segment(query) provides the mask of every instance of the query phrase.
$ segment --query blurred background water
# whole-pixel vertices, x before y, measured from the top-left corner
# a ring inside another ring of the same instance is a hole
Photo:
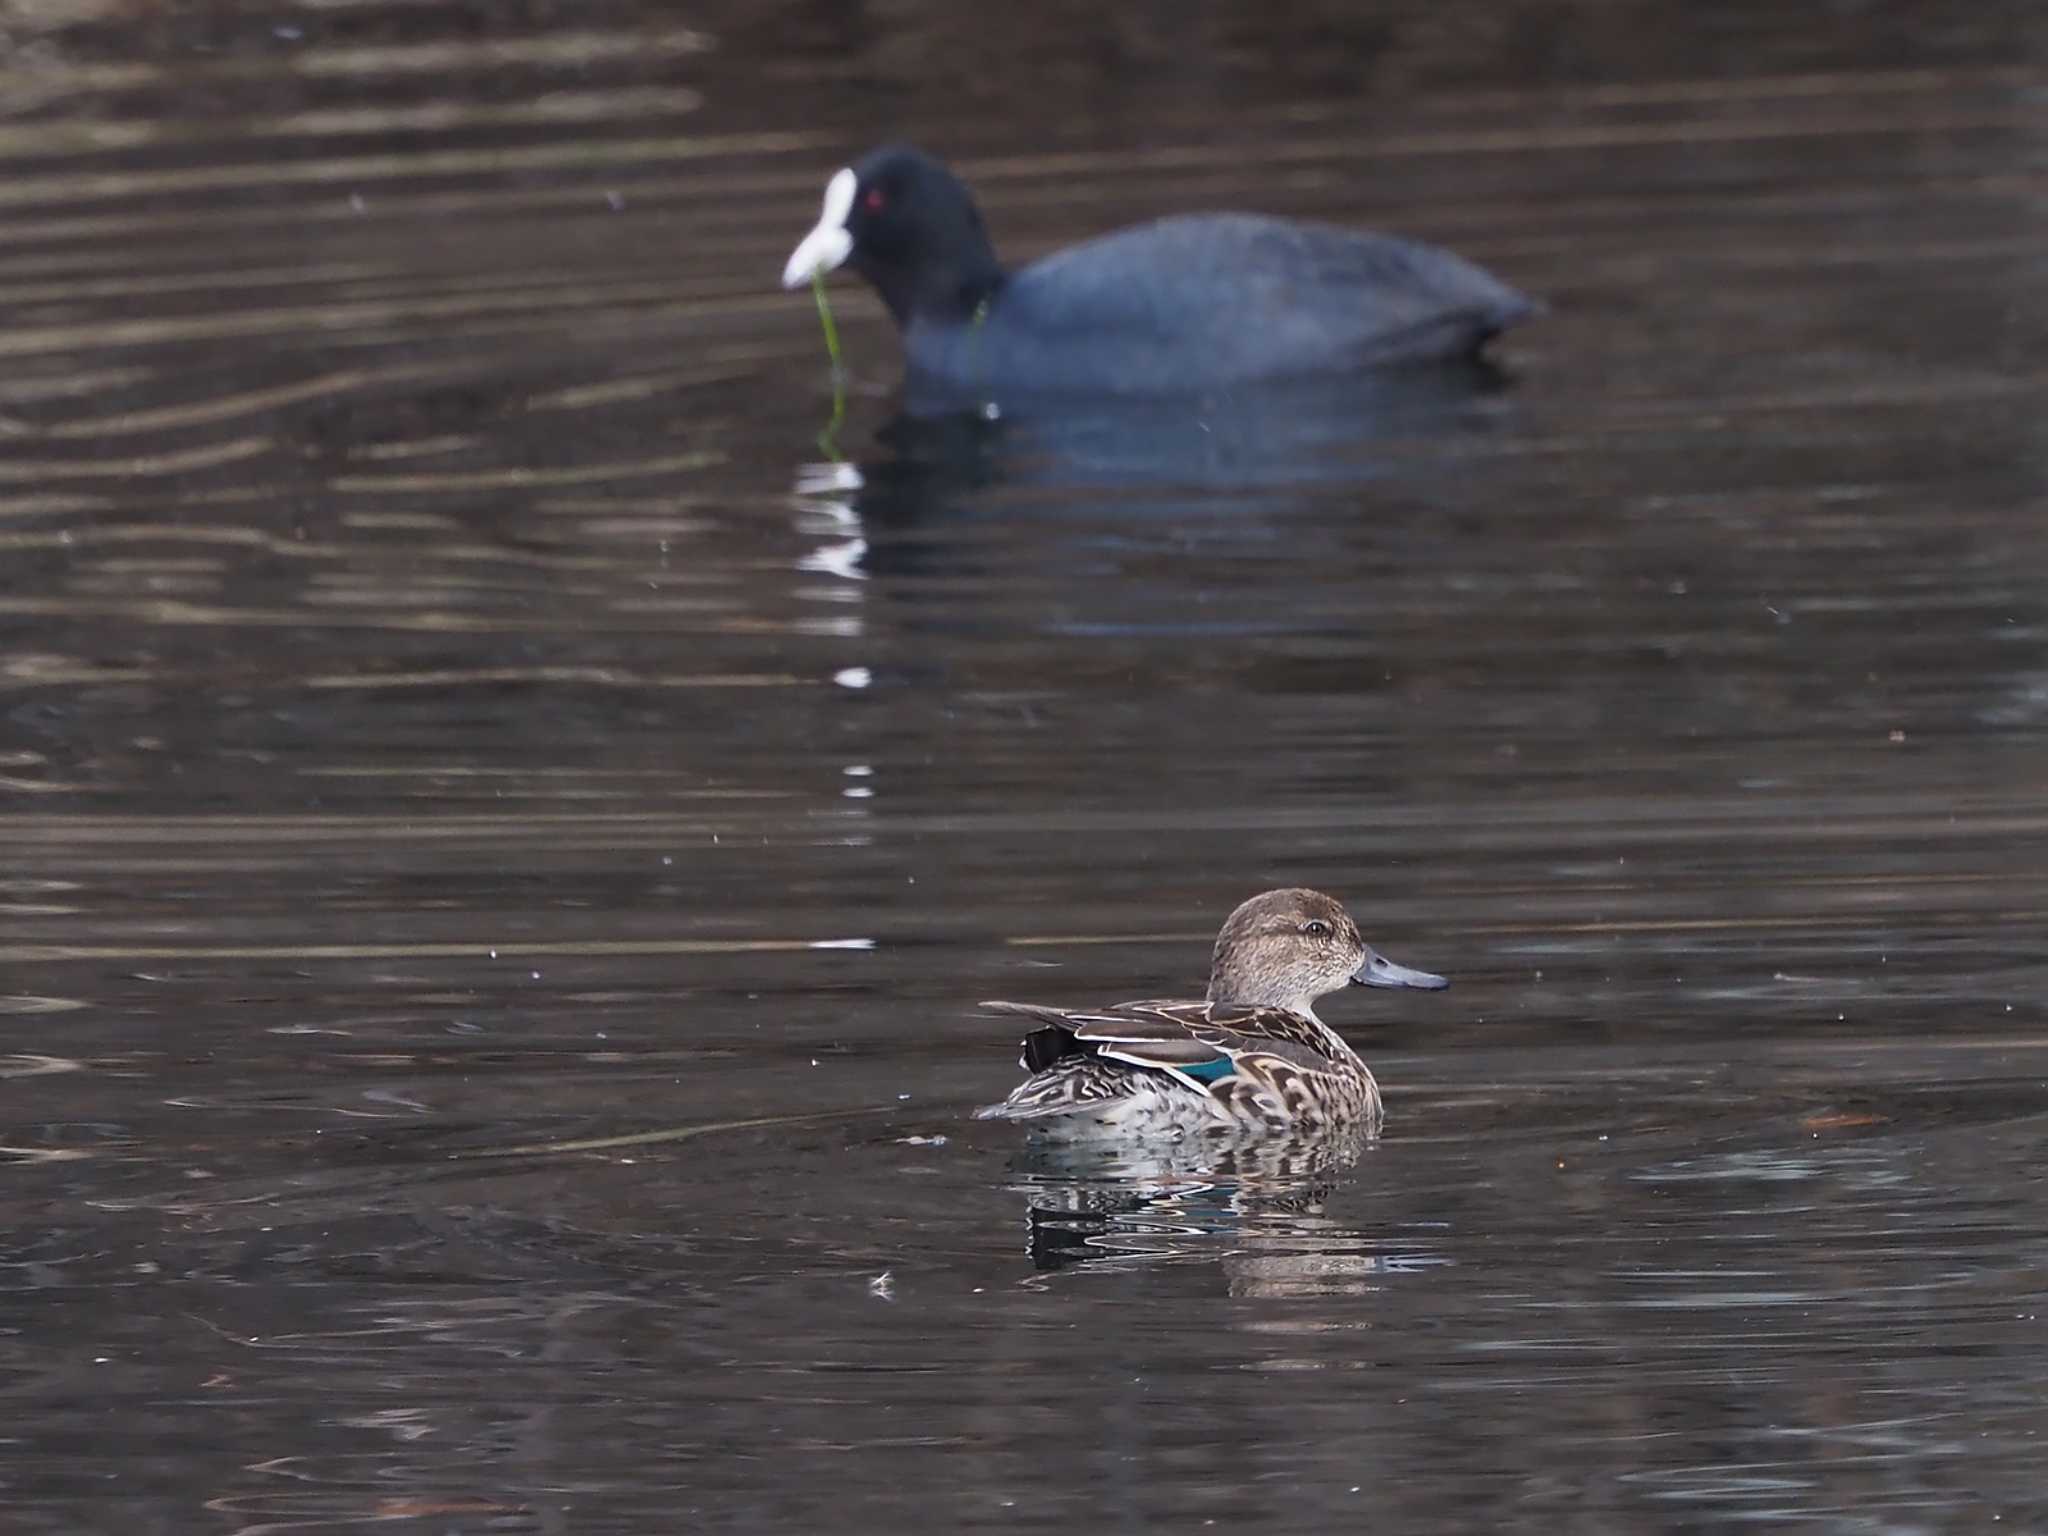
[[[0,35],[0,1503],[16,1531],[1173,1528],[2033,1530],[2043,1525],[2048,710],[2043,15],[2035,5],[1554,3],[1188,6],[260,4],[10,0]],[[811,303],[775,283],[833,168],[899,136],[953,157],[1013,259],[1154,213],[1233,205],[1392,229],[1450,244],[1552,306],[1498,351],[1502,374],[1248,392],[1143,410],[931,415],[902,398],[888,320],[855,284],[834,288],[854,379],[836,459],[818,446],[832,388]],[[1085,1003],[1200,988],[1214,925],[1241,896],[1283,881],[1336,891],[1392,955],[1456,978],[1449,994],[1331,999],[1388,1092],[1387,1134],[1352,1160],[1188,1170],[1037,1167],[1009,1129],[965,1118],[1014,1082],[1014,1023],[975,1014],[983,996]]]

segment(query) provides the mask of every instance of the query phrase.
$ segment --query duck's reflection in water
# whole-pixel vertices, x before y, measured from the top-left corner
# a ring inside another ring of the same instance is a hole
[[[1187,1137],[1173,1143],[1096,1145],[1033,1139],[1011,1163],[1009,1189],[1024,1197],[1027,1252],[1035,1269],[1051,1272],[1077,1266],[1126,1269],[1165,1264],[1219,1264],[1236,1296],[1304,1296],[1383,1283],[1391,1276],[1447,1263],[1428,1234],[1406,1224],[1397,1232],[1378,1232],[1327,1214],[1331,1197],[1347,1183],[1377,1137],[1362,1128],[1312,1137]]]

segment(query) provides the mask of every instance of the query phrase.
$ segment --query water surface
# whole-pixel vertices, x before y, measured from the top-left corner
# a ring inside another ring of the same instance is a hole
[[[2039,23],[2026,8],[1909,6],[1787,23],[1777,7],[1275,9],[1249,21],[1065,13],[1067,25],[804,7],[527,13],[344,3],[287,11],[25,11],[0,80],[0,549],[1,1498],[21,1531],[1141,1528],[2033,1530],[2043,1498],[2048,716]],[[814,316],[773,282],[833,166],[898,134],[956,156],[1006,250],[1027,254],[1150,212],[1229,204],[1388,226],[1452,243],[1553,306],[1501,350],[1502,377],[1240,393],[1147,410],[934,415],[901,398],[886,318],[850,285],[836,290],[855,379],[836,460],[817,444],[832,403]],[[1339,892],[1389,953],[1456,979],[1446,995],[1332,999],[1388,1092],[1387,1133],[1349,1164],[1047,1169],[970,1112],[1013,1082],[1014,1023],[975,1014],[984,996],[1090,1003],[1199,987],[1215,923],[1244,894],[1287,881]]]

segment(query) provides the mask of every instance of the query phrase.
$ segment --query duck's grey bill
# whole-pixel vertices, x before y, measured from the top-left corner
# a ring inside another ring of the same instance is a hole
[[[793,289],[810,282],[815,275],[831,271],[844,263],[852,251],[853,239],[846,226],[856,190],[856,176],[850,168],[838,171],[827,183],[819,221],[798,245],[786,264],[782,279],[784,289]]]
[[[1440,990],[1448,987],[1449,981],[1443,976],[1398,965],[1376,952],[1369,952],[1366,960],[1351,977],[1353,985],[1387,988],[1405,988],[1427,990]]]

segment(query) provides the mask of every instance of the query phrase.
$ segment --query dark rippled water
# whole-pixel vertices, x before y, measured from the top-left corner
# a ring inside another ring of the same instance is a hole
[[[2028,7],[1318,7],[1227,13],[605,6],[553,13],[328,0],[296,9],[0,7],[0,1290],[0,1505],[21,1532],[1175,1529],[2020,1531],[2044,1528],[2048,1100],[2048,652],[2040,18]],[[836,460],[818,446],[832,392],[810,306],[773,285],[829,171],[873,140],[905,134],[958,157],[1006,250],[1029,253],[1150,212],[1236,204],[1392,227],[1450,242],[1553,306],[1501,352],[1504,375],[1240,394],[1157,411],[906,415],[887,322],[851,285],[835,290],[856,376]],[[1085,1003],[1199,987],[1216,921],[1242,895],[1284,881],[1340,892],[1394,956],[1455,976],[1450,993],[1331,1000],[1388,1090],[1387,1134],[1349,1165],[1049,1168],[967,1113],[1013,1082],[1013,1024],[975,1014],[987,995]]]

